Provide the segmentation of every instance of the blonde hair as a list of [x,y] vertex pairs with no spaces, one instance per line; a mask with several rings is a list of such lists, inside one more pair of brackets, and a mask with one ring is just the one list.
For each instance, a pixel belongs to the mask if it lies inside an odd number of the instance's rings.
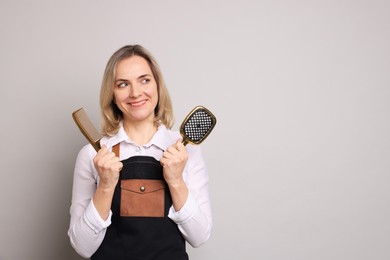
[[162,73],[156,61],[149,51],[139,45],[128,45],[121,48],[114,53],[109,60],[106,66],[103,77],[100,94],[100,104],[102,116],[102,132],[104,135],[113,136],[118,132],[123,115],[117,106],[114,101],[114,87],[116,68],[117,65],[120,61],[133,56],[139,56],[145,59],[149,65],[157,84],[158,94],[158,103],[155,109],[155,122],[158,124],[163,124],[170,129],[173,125],[173,113],[171,100],[163,78]]

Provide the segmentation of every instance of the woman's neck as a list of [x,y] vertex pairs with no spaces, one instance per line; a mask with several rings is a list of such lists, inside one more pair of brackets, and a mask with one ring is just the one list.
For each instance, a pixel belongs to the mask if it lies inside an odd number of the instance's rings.
[[150,141],[157,130],[157,126],[155,122],[143,122],[139,123],[129,122],[125,122],[123,123],[124,129],[125,131],[130,140],[134,142],[139,145],[143,145],[149,142]]

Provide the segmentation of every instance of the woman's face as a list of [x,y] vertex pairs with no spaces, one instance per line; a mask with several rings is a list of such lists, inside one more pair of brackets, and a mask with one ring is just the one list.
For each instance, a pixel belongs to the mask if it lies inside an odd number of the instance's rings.
[[139,56],[133,56],[119,62],[116,67],[116,73],[114,85],[114,99],[118,107],[122,111],[124,122],[130,122],[137,123],[145,121],[149,122],[154,122],[155,117],[154,112],[158,102],[158,95],[157,84],[147,61],[143,58]]

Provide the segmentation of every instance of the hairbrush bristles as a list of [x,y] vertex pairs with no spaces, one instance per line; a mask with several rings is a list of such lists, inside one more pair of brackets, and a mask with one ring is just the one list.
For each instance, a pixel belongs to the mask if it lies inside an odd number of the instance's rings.
[[214,127],[216,123],[216,118],[209,110],[202,106],[198,106],[193,109],[185,119],[182,124],[180,128],[180,132],[183,138],[183,142],[186,146],[187,143],[198,144],[204,141],[206,137],[207,137]]

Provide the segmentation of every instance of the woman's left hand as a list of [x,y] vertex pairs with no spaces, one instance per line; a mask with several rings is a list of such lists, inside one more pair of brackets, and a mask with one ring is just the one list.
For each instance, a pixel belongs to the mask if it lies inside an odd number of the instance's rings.
[[163,167],[163,172],[164,178],[168,185],[174,185],[183,182],[182,174],[185,166],[188,159],[188,154],[184,145],[182,143],[180,138],[176,143],[172,145],[164,152],[160,162]]

